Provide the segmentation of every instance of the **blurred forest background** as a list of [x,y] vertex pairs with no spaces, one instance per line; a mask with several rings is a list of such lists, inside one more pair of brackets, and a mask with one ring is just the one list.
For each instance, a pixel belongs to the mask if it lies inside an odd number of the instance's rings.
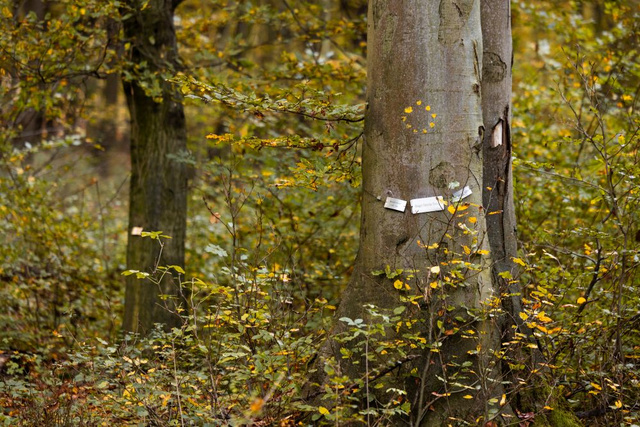
[[[152,62],[137,54],[125,26],[156,1],[92,0],[0,0],[0,234],[0,422],[4,425],[291,425],[340,424],[340,407],[349,407],[349,398],[336,393],[334,408],[301,402],[300,393],[351,273],[358,248],[363,121],[366,85],[367,9],[366,0],[184,0],[172,11],[179,58]],[[640,208],[640,117],[637,112],[640,94],[640,5],[636,0],[512,1],[513,43],[513,124],[515,199],[524,308],[521,318],[531,327],[548,366],[535,377],[557,391],[585,426],[640,426]],[[185,107],[186,147],[171,154],[168,169],[188,175],[185,263],[158,265],[151,271],[126,265],[129,207],[131,121],[122,82],[161,104],[168,96]],[[188,288],[183,323],[142,336],[122,334],[126,279],[159,285],[168,274]],[[369,424],[388,425],[408,408],[401,397],[368,415]],[[556,410],[554,404],[546,403],[519,415],[515,425],[534,425],[537,414]],[[169,229],[142,230],[153,249],[165,246]],[[149,36],[150,47],[161,44]]]

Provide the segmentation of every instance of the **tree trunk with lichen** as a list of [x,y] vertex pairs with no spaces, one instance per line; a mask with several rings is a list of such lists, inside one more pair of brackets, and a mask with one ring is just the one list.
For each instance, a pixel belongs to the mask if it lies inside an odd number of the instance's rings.
[[[145,75],[123,79],[123,85],[130,113],[131,129],[131,167],[129,233],[127,252],[127,268],[149,273],[158,273],[156,266],[175,265],[184,266],[184,245],[186,230],[187,173],[185,164],[176,161],[169,157],[186,150],[186,124],[181,98],[164,79],[163,73],[170,73],[178,68],[179,62],[173,18],[173,11],[179,2],[168,0],[151,0],[142,8],[142,2],[129,1],[127,9],[123,13],[128,16],[123,22],[125,38],[130,45],[129,58],[134,67],[131,71],[135,75],[140,69]],[[180,324],[180,318],[176,311],[181,299],[179,283],[167,274],[159,285],[136,279],[135,275],[127,276],[123,330],[147,334],[156,323],[162,323],[166,329]],[[172,238],[166,240],[162,249],[158,241],[131,234],[133,227],[141,227],[146,231],[161,231]],[[149,92],[148,88],[155,81],[159,87],[159,93]]]
[[[320,365],[336,360],[340,374],[372,381],[362,393],[375,396],[381,402],[388,387],[405,388],[412,409],[407,420],[412,426],[443,426],[455,418],[474,423],[498,420],[503,412],[510,416],[509,406],[500,401],[503,394],[499,371],[500,327],[493,314],[499,304],[493,289],[490,266],[493,262],[488,246],[483,207],[483,127],[481,81],[483,54],[479,0],[456,1],[450,0],[370,0],[368,23],[368,103],[363,151],[363,185],[360,248],[354,274],[335,317],[374,321],[363,307],[369,303],[383,310],[406,306],[403,319],[418,319],[408,333],[426,341],[426,346],[409,347],[401,354],[388,351],[386,366],[398,366],[385,378],[371,373],[363,356],[358,360],[340,348],[345,345],[330,337],[320,353]],[[384,207],[388,198],[409,200],[442,197],[442,208],[438,209],[436,198],[428,201],[439,210],[425,213],[414,212],[419,202],[409,202],[403,212]],[[337,321],[331,333],[332,337],[349,330],[347,322]],[[326,384],[328,375],[316,372],[315,383]],[[385,383],[382,394],[375,391],[373,381]],[[454,195],[466,187],[465,198],[459,201]],[[397,339],[403,334],[389,330]],[[315,395],[322,395],[324,390],[316,388]],[[347,346],[356,348],[352,340]],[[414,303],[405,303],[414,296]],[[386,270],[388,274],[373,273]]]

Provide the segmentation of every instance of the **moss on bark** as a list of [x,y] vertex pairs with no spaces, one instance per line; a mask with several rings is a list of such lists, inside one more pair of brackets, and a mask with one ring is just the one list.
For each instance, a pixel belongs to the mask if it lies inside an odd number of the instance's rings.
[[[518,393],[517,405],[518,409],[521,413],[534,413],[532,427],[583,427],[583,425],[573,412],[562,395],[562,388],[557,388],[553,389],[548,386],[525,389]],[[552,410],[544,409],[545,406],[552,408]]]

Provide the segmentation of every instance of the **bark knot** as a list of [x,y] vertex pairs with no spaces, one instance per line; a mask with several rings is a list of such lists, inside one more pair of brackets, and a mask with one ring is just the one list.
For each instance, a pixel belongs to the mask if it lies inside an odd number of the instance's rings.
[[501,58],[498,54],[491,52],[484,51],[483,56],[483,66],[482,77],[484,81],[489,82],[498,82],[502,81],[505,77],[507,72],[507,65]]
[[455,169],[453,165],[447,161],[443,161],[436,166],[430,170],[429,179],[430,184],[437,188],[447,188],[449,183],[455,181]]

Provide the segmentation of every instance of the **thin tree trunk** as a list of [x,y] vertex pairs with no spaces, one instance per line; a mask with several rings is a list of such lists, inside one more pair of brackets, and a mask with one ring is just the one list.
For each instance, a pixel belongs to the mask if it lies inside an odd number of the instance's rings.
[[517,257],[516,221],[513,196],[511,124],[512,58],[512,45],[509,1],[501,0],[481,0],[481,9],[483,41],[482,105],[484,128],[483,157],[483,205],[487,211],[486,223],[490,249],[493,262],[492,272],[495,289],[500,292],[507,317],[505,325],[507,332],[512,331],[510,326],[514,324],[522,325],[522,321],[518,315],[521,310],[521,289],[518,281],[508,277],[516,278],[518,269],[512,258]]
[[[535,418],[540,425],[558,425],[557,420],[568,426],[579,426],[579,422],[571,412],[565,408],[562,398],[545,386],[544,381],[536,381],[523,387],[522,378],[540,378],[534,373],[546,370],[541,350],[525,344],[535,342],[532,331],[520,317],[522,310],[522,287],[518,278],[518,268],[513,260],[517,255],[517,243],[512,168],[512,144],[510,128],[511,123],[512,61],[511,13],[509,0],[481,0],[481,13],[483,44],[482,105],[484,128],[483,157],[483,205],[486,210],[486,225],[491,257],[493,264],[491,269],[493,284],[496,295],[500,295],[503,311],[502,338],[513,366],[524,365],[524,369],[513,372],[508,369],[506,363],[502,366],[504,380],[513,383],[510,389],[516,392],[511,398],[511,406],[522,413],[537,412],[552,399],[555,410],[547,414],[541,413]],[[509,346],[518,340],[518,336],[529,338],[522,341],[519,348]]]
[[[184,265],[184,245],[186,230],[187,173],[185,164],[177,162],[168,157],[186,150],[186,130],[185,117],[181,100],[159,73],[177,70],[179,62],[173,19],[174,4],[168,0],[151,0],[144,9],[134,1],[128,2],[135,12],[123,22],[125,37],[131,44],[131,63],[140,65],[146,62],[146,69],[154,74],[146,83],[156,78],[161,88],[161,99],[154,98],[146,92],[140,81],[124,79],[123,85],[131,117],[131,168],[129,234],[127,250],[127,268],[157,274],[156,265]],[[176,308],[181,300],[179,283],[167,275],[159,286],[145,281],[136,280],[134,276],[127,277],[123,330],[148,333],[155,323],[162,323],[167,328],[178,325],[180,321]],[[147,231],[160,231],[170,236],[161,252],[157,241],[130,234],[134,227],[142,227]],[[168,294],[168,299],[160,298]]]

